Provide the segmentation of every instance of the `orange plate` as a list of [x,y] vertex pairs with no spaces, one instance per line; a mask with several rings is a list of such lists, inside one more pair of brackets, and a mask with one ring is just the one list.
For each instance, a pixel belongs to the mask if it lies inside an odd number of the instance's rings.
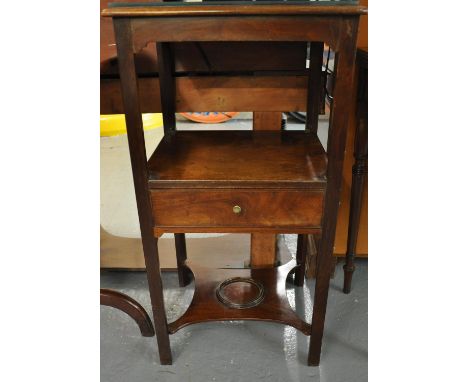
[[237,112],[182,112],[181,115],[188,119],[192,121],[203,123],[220,123],[225,122],[231,119],[239,113]]

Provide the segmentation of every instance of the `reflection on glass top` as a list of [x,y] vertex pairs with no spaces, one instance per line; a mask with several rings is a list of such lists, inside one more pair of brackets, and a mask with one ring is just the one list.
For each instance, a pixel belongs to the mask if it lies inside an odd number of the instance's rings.
[[162,2],[148,2],[144,3],[140,2],[124,3],[126,2],[114,3],[109,3],[108,8],[131,7],[141,7],[164,6],[173,6],[182,5],[186,6],[193,5],[205,5],[209,6],[214,5],[272,5],[280,4],[285,5],[312,5],[310,6],[319,5],[334,6],[347,5],[358,5],[358,0],[178,0],[174,1],[169,0]]

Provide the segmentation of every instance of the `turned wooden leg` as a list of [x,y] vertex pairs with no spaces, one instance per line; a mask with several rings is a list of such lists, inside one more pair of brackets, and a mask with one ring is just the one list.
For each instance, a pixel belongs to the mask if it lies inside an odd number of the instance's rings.
[[185,233],[174,233],[175,241],[177,264],[179,284],[180,287],[184,287],[189,284],[190,281],[189,272],[185,264],[187,257],[186,246]]
[[298,237],[297,244],[296,261],[298,266],[295,271],[294,278],[294,285],[302,287],[304,283],[305,269],[306,261],[307,239],[307,234],[299,234]]
[[100,304],[118,309],[129,315],[138,325],[142,335],[146,337],[152,337],[155,333],[152,323],[146,311],[138,302],[127,295],[114,290],[101,288],[100,291]]
[[344,279],[343,292],[347,294],[351,292],[351,285],[353,273],[355,269],[354,260],[356,252],[357,240],[358,236],[364,187],[367,174],[368,138],[367,107],[367,69],[364,65],[359,68],[358,96],[357,99],[357,124],[356,128],[354,152],[355,163],[353,167],[350,208],[348,232],[346,256],[346,260],[343,267],[344,271]]
[[353,169],[350,211],[348,233],[346,257],[345,263],[343,267],[344,271],[344,279],[343,292],[347,294],[351,292],[351,285],[353,273],[355,269],[354,260],[356,251],[357,239],[358,235],[362,203],[362,196],[364,188],[365,178],[367,171],[366,160],[357,159]]

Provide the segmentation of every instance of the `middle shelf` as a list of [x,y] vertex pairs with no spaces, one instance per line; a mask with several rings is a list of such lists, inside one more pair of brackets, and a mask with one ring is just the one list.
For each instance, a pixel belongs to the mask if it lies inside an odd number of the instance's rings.
[[326,183],[326,155],[316,135],[300,131],[206,131],[187,132],[183,131],[170,136],[165,136],[148,162],[149,181],[156,235],[166,232],[230,232],[313,233],[320,229]]
[[192,187],[196,188],[215,187],[309,188],[324,189],[326,181],[326,154],[316,135],[302,131],[180,131],[171,136],[165,135],[148,162],[150,188]]

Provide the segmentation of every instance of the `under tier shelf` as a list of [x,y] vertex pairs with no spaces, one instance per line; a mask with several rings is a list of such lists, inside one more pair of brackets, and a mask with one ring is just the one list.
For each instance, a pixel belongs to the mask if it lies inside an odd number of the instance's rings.
[[[275,322],[291,326],[307,335],[311,335],[311,325],[305,322],[294,312],[289,303],[286,293],[286,279],[288,275],[296,266],[296,262],[293,260],[283,265],[275,268],[239,269],[217,269],[202,267],[188,261],[186,263],[193,273],[195,281],[195,291],[191,304],[183,315],[175,321],[169,324],[169,333],[173,334],[183,327],[193,324],[212,321],[252,320]],[[222,283],[229,284],[222,289]],[[231,305],[225,301],[232,301]],[[220,289],[224,293],[219,293]]]

